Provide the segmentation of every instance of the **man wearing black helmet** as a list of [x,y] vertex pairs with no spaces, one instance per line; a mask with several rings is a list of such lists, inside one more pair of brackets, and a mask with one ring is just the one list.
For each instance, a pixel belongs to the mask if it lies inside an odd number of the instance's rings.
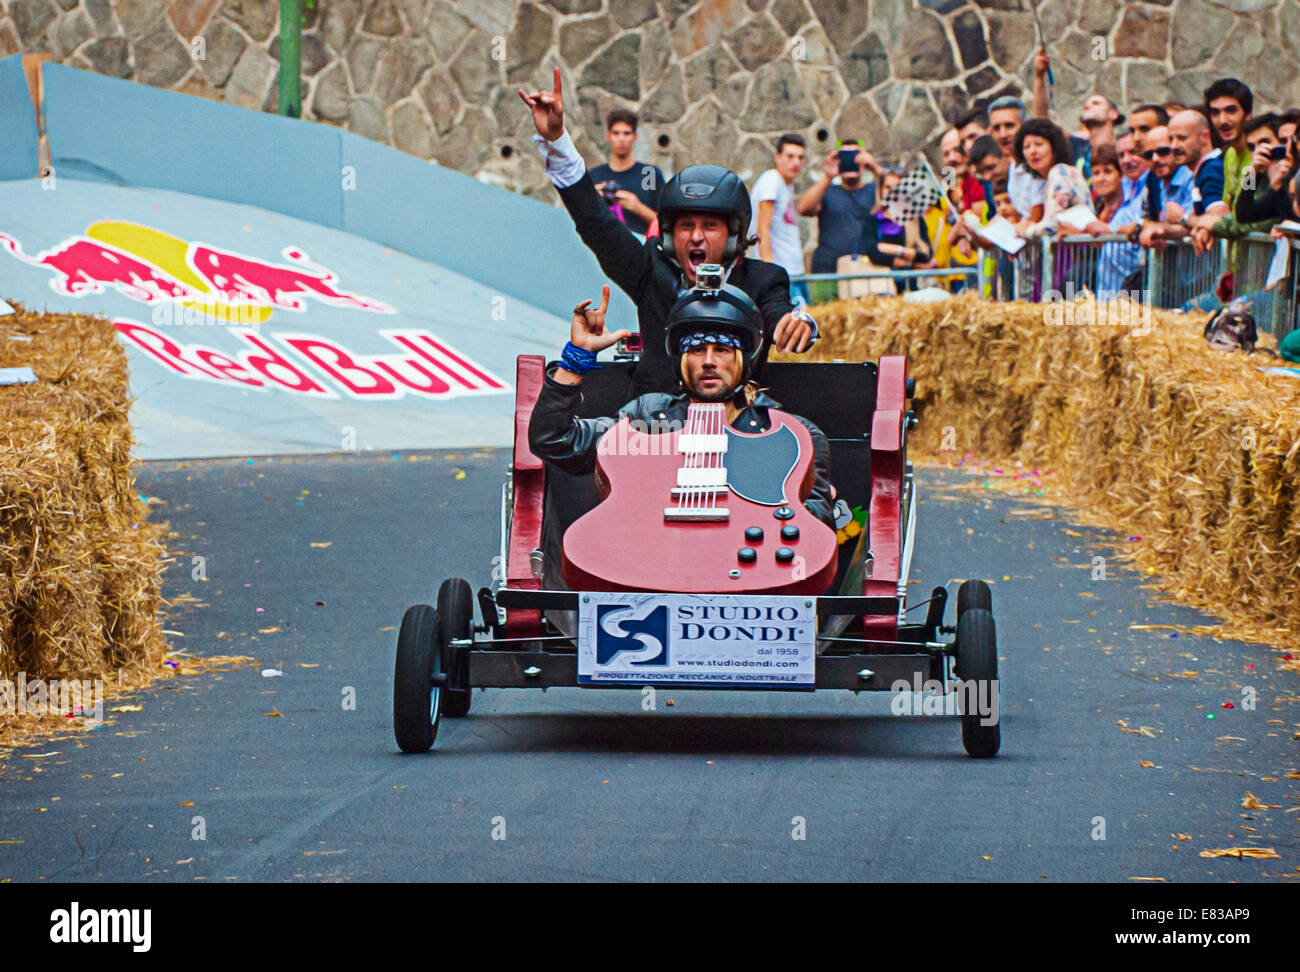
[[593,251],[606,275],[623,289],[637,305],[643,353],[633,376],[634,389],[643,392],[672,388],[675,381],[672,364],[662,350],[667,313],[679,296],[694,285],[697,268],[706,263],[722,263],[728,271],[727,282],[748,294],[760,310],[764,339],[752,370],[760,375],[771,346],[802,353],[816,338],[816,323],[808,313],[791,305],[788,273],[779,266],[745,257],[751,213],[749,194],[740,177],[719,165],[688,165],[664,186],[658,208],[660,237],[649,237],[644,244],[610,213],[592,183],[582,159],[564,129],[560,71],[555,68],[553,92],[519,93],[531,111],[538,135],[534,137],[546,160],[547,171],[585,244]]
[[[749,380],[764,343],[760,310],[742,290],[728,284],[714,290],[697,286],[677,300],[669,313],[661,350],[679,377],[683,393],[648,392],[640,395],[621,408],[616,418],[581,419],[576,416],[584,373],[597,369],[596,354],[630,333],[626,330],[606,331],[605,319],[610,289],[605,285],[599,307],[592,309],[587,299],[574,308],[570,340],[558,361],[550,363],[530,421],[529,444],[535,455],[577,476],[594,472],[597,442],[623,416],[635,423],[633,427],[652,432],[681,430],[691,403],[726,403],[727,423],[741,431],[757,434],[771,427],[767,409],[781,407]],[[804,506],[830,527],[834,528],[834,493],[829,480],[829,445],[824,435],[811,421],[792,415],[809,430],[813,442],[815,481]]]

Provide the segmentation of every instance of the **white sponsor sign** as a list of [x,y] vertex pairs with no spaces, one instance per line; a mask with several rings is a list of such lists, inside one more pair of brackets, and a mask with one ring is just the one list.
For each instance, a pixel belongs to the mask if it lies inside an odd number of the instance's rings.
[[794,687],[812,688],[815,683],[816,600],[808,597],[618,593],[583,593],[579,597],[578,684],[671,684],[683,686]]

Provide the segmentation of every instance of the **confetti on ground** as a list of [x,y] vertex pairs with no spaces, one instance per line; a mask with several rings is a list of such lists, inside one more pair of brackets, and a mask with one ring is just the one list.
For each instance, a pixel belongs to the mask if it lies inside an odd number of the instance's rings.
[[1140,768],[1154,768],[1155,766],[1154,761],[1144,760],[1139,760],[1139,764]]
[[1179,833],[1171,834],[1171,836],[1180,841],[1190,841],[1193,837],[1189,834]]
[[1127,880],[1142,882],[1166,882],[1168,879],[1164,877],[1146,876],[1131,876]]
[[1198,857],[1205,858],[1216,858],[1229,857],[1245,859],[1280,859],[1280,855],[1272,848],[1234,847],[1230,848],[1216,848],[1203,850],[1198,853]]
[[1121,729],[1122,732],[1142,735],[1148,738],[1156,738],[1157,734],[1153,728],[1145,725],[1135,729],[1129,727],[1127,720],[1120,720],[1116,723]]
[[1246,791],[1241,805],[1243,809],[1253,810],[1270,809],[1280,809],[1282,805],[1269,805],[1261,803],[1252,792]]
[[110,712],[126,713],[129,712],[139,712],[143,710],[143,705],[123,705],[110,708]]
[[332,542],[328,541],[323,542],[310,542],[310,547],[319,549],[323,549],[327,548],[331,546]]
[[274,668],[266,668],[261,671],[262,678],[282,677],[284,675],[284,671]]
[[264,713],[264,717],[282,717],[282,714],[278,712],[279,711],[274,709],[270,712]]
[[1199,677],[1198,671],[1190,670],[1185,670],[1181,672],[1171,672],[1167,673],[1167,677],[1178,679],[1195,679]]
[[258,629],[258,634],[264,634],[277,633],[282,629],[278,625]]

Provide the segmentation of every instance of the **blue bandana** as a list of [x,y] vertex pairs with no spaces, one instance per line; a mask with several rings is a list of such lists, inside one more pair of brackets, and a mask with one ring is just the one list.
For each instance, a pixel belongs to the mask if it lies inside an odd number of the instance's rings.
[[737,335],[730,333],[713,333],[701,331],[681,336],[678,341],[678,354],[685,354],[689,349],[702,346],[711,343],[719,346],[728,347],[744,351],[744,345],[742,339]]

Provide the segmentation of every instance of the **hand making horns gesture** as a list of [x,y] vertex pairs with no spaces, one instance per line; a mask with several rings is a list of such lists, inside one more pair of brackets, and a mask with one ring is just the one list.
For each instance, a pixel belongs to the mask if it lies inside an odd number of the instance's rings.
[[535,126],[539,134],[548,141],[557,141],[564,133],[563,110],[560,69],[557,65],[554,69],[554,78],[553,91],[548,92],[540,90],[530,96],[522,88],[518,89],[519,95],[531,110]]
[[592,352],[598,352],[629,336],[631,332],[625,329],[609,333],[605,327],[605,318],[610,296],[610,288],[607,284],[602,287],[601,301],[598,308],[591,309],[592,300],[588,299],[581,302],[574,308],[571,326],[571,343]]

